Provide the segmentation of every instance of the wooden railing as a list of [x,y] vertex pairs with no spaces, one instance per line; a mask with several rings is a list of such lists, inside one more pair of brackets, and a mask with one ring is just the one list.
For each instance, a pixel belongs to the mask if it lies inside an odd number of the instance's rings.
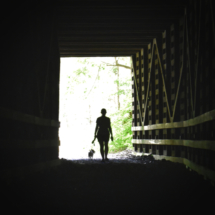
[[137,144],[141,144],[158,145],[164,145],[181,146],[185,146],[193,148],[203,149],[207,149],[210,150],[215,151],[215,141],[199,140],[190,140],[172,139],[132,139],[132,143]]
[[[144,126],[144,130],[150,130],[163,129],[180,128],[194,126],[206,122],[210,121],[215,120],[215,110],[213,110],[199,116],[192,119],[191,119],[184,121],[179,122],[167,123],[158,124],[148,125]],[[139,131],[143,130],[142,127],[143,126],[135,126],[137,127],[132,127],[132,131]]]
[[46,126],[56,127],[60,127],[60,122],[55,120],[47,119],[46,119],[39,117],[27,114],[12,110],[6,109],[7,108],[0,107],[0,117],[23,122],[37,125]]

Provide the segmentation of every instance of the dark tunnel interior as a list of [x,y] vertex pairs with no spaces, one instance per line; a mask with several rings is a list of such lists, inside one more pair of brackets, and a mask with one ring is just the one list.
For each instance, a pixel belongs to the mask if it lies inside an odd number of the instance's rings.
[[[96,214],[148,213],[161,212],[179,213],[208,212],[215,206],[215,142],[214,138],[215,126],[215,4],[213,0],[149,1],[133,1],[64,0],[47,3],[39,1],[13,2],[5,3],[1,17],[1,83],[0,87],[1,147],[0,165],[1,171],[2,208],[10,212],[57,214],[81,214],[85,213]],[[106,57],[131,56],[133,65],[131,73],[133,152],[151,155],[133,158],[136,162],[113,160],[105,164],[95,160],[70,161],[59,158],[59,91],[60,57]]]

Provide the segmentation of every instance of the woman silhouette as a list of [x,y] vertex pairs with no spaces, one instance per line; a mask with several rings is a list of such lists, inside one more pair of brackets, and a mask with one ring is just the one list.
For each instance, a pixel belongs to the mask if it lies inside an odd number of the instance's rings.
[[[111,125],[110,120],[110,118],[106,117],[106,109],[102,109],[101,112],[102,116],[97,118],[95,132],[95,139],[97,136],[100,147],[100,151],[102,158],[102,162],[107,161],[108,161],[107,155],[108,153],[108,144],[110,133],[111,135],[111,139],[113,142],[113,137]],[[104,152],[103,147],[104,149],[104,143],[105,143],[105,161],[104,159]]]

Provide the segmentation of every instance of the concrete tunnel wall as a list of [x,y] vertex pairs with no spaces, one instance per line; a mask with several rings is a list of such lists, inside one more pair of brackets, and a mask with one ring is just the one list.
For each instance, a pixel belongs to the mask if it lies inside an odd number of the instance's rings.
[[[215,180],[215,144],[214,140],[215,120],[215,100],[213,95],[215,83],[215,59],[214,54],[215,44],[213,8],[209,0],[202,3],[201,8],[198,3],[188,5],[186,14],[164,31],[160,37],[154,38],[148,46],[139,50],[133,58],[135,79],[132,76],[133,114],[132,126],[134,151],[151,153],[158,159],[165,158],[174,161],[181,162],[213,181]],[[1,81],[1,105],[0,109],[1,123],[1,169],[3,178],[18,177],[50,166],[59,164],[58,155],[59,140],[58,135],[59,124],[58,120],[59,90],[59,71],[60,59],[55,11],[55,7],[36,4],[33,7],[29,5],[21,6],[17,5],[17,12],[8,15],[9,19],[3,23],[4,34],[2,34]]]

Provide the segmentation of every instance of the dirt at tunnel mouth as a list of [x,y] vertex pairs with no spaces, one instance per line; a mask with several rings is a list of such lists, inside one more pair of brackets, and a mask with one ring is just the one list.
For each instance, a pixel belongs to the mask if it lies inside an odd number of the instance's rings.
[[22,212],[22,214],[32,214],[36,213],[49,214],[81,214],[85,213],[90,214],[122,214],[135,213],[142,214],[147,213],[183,213],[201,211],[205,213],[214,208],[215,202],[215,192],[214,188],[209,181],[205,181],[202,176],[193,171],[189,171],[183,164],[175,163],[168,161],[156,161],[152,157],[132,158],[122,159],[110,158],[110,162],[102,164],[100,159],[88,160],[90,159],[74,160],[67,160],[61,159],[62,165],[13,182],[9,184],[2,183],[2,196],[4,196],[4,201],[2,201],[2,209],[5,207],[8,211],[13,210]]

